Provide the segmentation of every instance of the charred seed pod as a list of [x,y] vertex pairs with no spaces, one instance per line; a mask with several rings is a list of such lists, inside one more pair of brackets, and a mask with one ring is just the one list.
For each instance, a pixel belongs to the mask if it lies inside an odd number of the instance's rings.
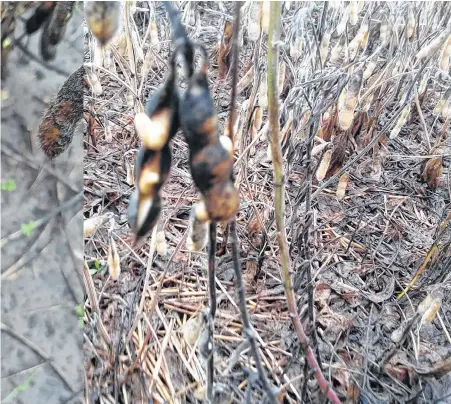
[[110,41],[118,31],[120,24],[120,2],[112,1],[90,1],[85,3],[85,16],[88,27],[96,39],[103,45]]
[[55,158],[67,149],[72,141],[73,135],[76,127],[83,115],[83,95],[85,83],[85,68],[82,66],[70,76],[59,90],[55,99],[53,100],[45,111],[39,127],[39,131],[38,136],[42,150],[50,158]]
[[68,2],[58,1],[50,17],[46,21],[41,35],[40,48],[42,58],[47,61],[55,59],[57,45],[61,42],[65,34],[68,22],[72,16],[72,13],[76,2]]
[[145,113],[138,113],[135,117],[135,128],[142,141],[143,145],[138,151],[135,168],[136,188],[129,201],[129,222],[132,230],[137,240],[149,233],[158,221],[161,208],[161,199],[159,192],[169,176],[172,158],[169,143],[179,128],[178,115],[178,96],[175,86],[175,73],[174,66],[172,66],[171,73],[164,85],[147,101]]
[[204,54],[204,60],[200,71],[193,74],[190,79],[187,90],[180,102],[179,116],[181,125],[190,150],[189,161],[194,182],[204,197],[208,218],[213,221],[223,221],[228,220],[237,212],[239,204],[239,195],[232,182],[233,154],[230,145],[225,144],[217,132],[217,120],[216,113],[208,86],[206,54],[205,49],[201,48]]
[[25,32],[29,35],[34,33],[40,29],[42,25],[46,22],[52,13],[55,8],[57,2],[53,1],[47,1],[41,3],[36,9],[31,17],[29,17],[25,24]]

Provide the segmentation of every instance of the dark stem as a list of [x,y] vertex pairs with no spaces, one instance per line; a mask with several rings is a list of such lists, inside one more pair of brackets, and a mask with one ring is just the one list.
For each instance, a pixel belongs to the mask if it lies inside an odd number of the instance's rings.
[[267,376],[262,363],[258,350],[256,338],[256,334],[250,322],[246,304],[246,299],[243,279],[241,271],[241,266],[239,258],[238,240],[236,228],[236,220],[234,217],[230,222],[230,229],[233,263],[236,279],[236,285],[239,301],[240,314],[243,324],[243,331],[247,338],[253,355],[260,380],[264,390],[270,403],[277,403],[276,393]]
[[214,373],[214,320],[216,312],[216,307],[217,303],[216,298],[216,289],[215,285],[216,273],[216,222],[211,221],[209,227],[209,244],[208,267],[209,297],[209,304],[210,308],[209,315],[208,328],[210,336],[209,339],[213,345],[211,348],[211,353],[208,359],[207,372],[207,397],[210,403],[213,399]]
[[310,126],[310,131],[306,147],[306,179],[305,202],[305,220],[303,232],[304,253],[304,257],[306,265],[303,266],[306,273],[308,297],[308,310],[311,329],[312,344],[316,350],[319,365],[322,370],[322,363],[319,356],[319,351],[317,341],[317,336],[315,324],[314,309],[314,287],[312,281],[312,267],[310,246],[309,243],[311,234],[310,230],[313,220],[313,215],[311,203],[311,198],[313,178],[313,165],[311,153],[313,147],[316,130],[315,123],[312,122]]
[[[229,221],[229,230],[231,237],[233,264],[237,284],[236,285],[239,302],[240,315],[243,325],[243,331],[249,343],[255,362],[259,378],[268,399],[270,403],[277,403],[275,390],[269,381],[263,366],[258,349],[255,331],[251,325],[246,305],[246,300],[244,284],[241,268],[235,217]],[[232,80],[231,109],[228,123],[229,135],[233,143],[234,135],[234,128],[236,113],[236,84],[237,86],[239,47],[238,40],[240,24],[240,9],[243,3],[238,1],[235,5],[235,14],[233,32],[232,57],[232,64],[231,68]]]

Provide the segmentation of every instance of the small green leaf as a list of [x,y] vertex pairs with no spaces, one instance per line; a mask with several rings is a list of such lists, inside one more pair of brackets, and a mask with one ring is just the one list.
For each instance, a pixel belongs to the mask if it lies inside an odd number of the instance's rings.
[[76,305],[74,309],[75,309],[76,314],[80,317],[83,317],[84,315],[84,306],[79,304],[77,305]]
[[33,221],[31,221],[27,223],[23,223],[21,226],[21,230],[24,235],[28,237],[32,235],[32,234],[35,229],[35,222]]
[[84,306],[82,305],[76,305],[74,309],[78,317],[78,327],[80,328],[84,328]]
[[25,382],[15,387],[13,391],[3,400],[4,403],[9,402],[18,395],[18,393],[27,389],[34,375],[34,371],[33,374],[30,375]]
[[101,264],[99,260],[95,260],[94,262],[94,266],[97,271],[100,269]]
[[10,192],[15,190],[16,189],[16,185],[14,179],[8,179],[7,181],[2,183],[1,186],[1,190],[5,191],[9,191]]
[[90,268],[92,269],[89,269],[89,273],[91,276],[95,276],[93,275],[97,274],[98,270],[94,268]]

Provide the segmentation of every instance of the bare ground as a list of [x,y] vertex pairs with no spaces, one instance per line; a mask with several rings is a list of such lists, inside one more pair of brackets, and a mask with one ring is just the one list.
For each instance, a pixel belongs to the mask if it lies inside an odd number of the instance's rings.
[[[45,155],[37,148],[36,133],[45,105],[54,95],[67,77],[56,74],[15,49],[8,58],[9,75],[2,85],[2,121],[1,158],[2,184],[15,182],[15,189],[5,190],[2,186],[2,243],[1,340],[2,374],[1,395],[3,403],[81,403],[84,384],[82,338],[76,306],[83,304],[83,286],[81,272],[82,243],[80,214],[82,181],[82,130],[78,132],[70,149],[52,164],[45,163]],[[65,41],[59,45],[54,65],[70,73],[80,66],[83,52],[81,24],[82,16],[78,10],[69,24]],[[28,49],[38,56],[39,34],[31,38]],[[22,24],[18,23],[16,36],[20,36]],[[27,223],[29,232],[20,230]],[[32,228],[30,221],[38,224]]]

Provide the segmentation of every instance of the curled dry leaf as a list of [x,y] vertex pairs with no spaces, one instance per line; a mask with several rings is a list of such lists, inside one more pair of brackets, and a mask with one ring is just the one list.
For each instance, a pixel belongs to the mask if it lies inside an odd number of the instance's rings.
[[257,131],[260,130],[262,123],[262,118],[263,110],[260,106],[256,107],[254,114],[254,116],[253,127],[254,125]]
[[253,211],[247,226],[247,231],[249,235],[261,233],[262,229],[262,227],[259,219],[257,214],[256,214],[254,210]]
[[349,4],[349,24],[353,26],[357,24],[358,20],[358,2],[356,1],[351,1]]
[[103,223],[106,217],[102,216],[95,216],[84,220],[83,226],[83,230],[84,238],[88,238],[88,237],[92,236],[99,226],[100,227]]
[[149,35],[150,43],[154,52],[158,53],[160,50],[160,42],[158,34],[158,30],[157,25],[155,20],[152,20],[152,21],[149,26]]
[[392,34],[390,25],[389,24],[388,18],[385,17],[382,21],[380,28],[380,35],[381,45],[382,47],[386,46],[389,42],[391,38],[391,34]]
[[337,199],[341,200],[345,196],[346,190],[348,184],[349,178],[349,174],[347,173],[345,173],[340,177],[336,192],[336,195]]
[[168,251],[168,247],[165,235],[164,230],[162,230],[157,233],[156,238],[156,250],[158,254],[162,257],[166,256]]
[[328,54],[330,41],[331,35],[329,32],[326,32],[323,36],[321,43],[320,52],[321,61],[323,66],[325,65],[326,59]]
[[427,295],[425,299],[419,304],[417,311],[422,316],[421,323],[429,323],[433,321],[437,314],[440,308],[441,304],[441,296],[437,296],[433,297],[432,295]]
[[101,95],[103,91],[100,81],[98,77],[95,73],[92,72],[87,75],[87,81],[93,92],[96,96],[100,96]]
[[278,95],[281,96],[279,95],[283,92],[285,80],[286,70],[286,63],[282,60],[279,65],[278,74]]
[[204,326],[205,320],[204,322],[204,317],[202,313],[201,313],[196,316],[190,318],[184,323],[182,327],[182,331],[183,337],[188,344],[192,346],[195,344]]
[[415,31],[415,19],[414,14],[411,8],[410,8],[408,12],[407,22],[406,29],[406,34],[408,39],[410,39],[413,35]]
[[227,73],[228,66],[226,62],[227,55],[228,55],[231,49],[232,44],[231,40],[233,32],[233,27],[230,22],[226,21],[224,25],[222,39],[219,43],[218,62],[218,79],[223,80]]
[[358,70],[351,78],[349,83],[344,94],[342,93],[339,100],[339,104],[338,119],[340,127],[344,130],[348,130],[351,126],[354,119],[355,108],[357,103],[357,99],[360,89],[362,82],[363,74],[363,70]]
[[284,141],[288,133],[292,128],[293,120],[293,116],[290,116],[288,120],[286,122],[284,126],[280,132],[280,138],[282,142]]
[[443,48],[440,58],[439,66],[443,71],[448,72],[451,62],[451,35],[450,35]]
[[316,173],[316,177],[318,181],[322,181],[325,177],[328,170],[332,154],[332,150],[328,149],[324,154],[322,158]]
[[390,135],[390,139],[393,139],[397,137],[401,129],[404,125],[405,124],[410,113],[411,108],[408,104],[402,111],[394,128],[391,130]]
[[332,49],[331,51],[330,62],[332,64],[337,64],[340,59],[342,55],[344,46],[344,37],[342,37],[335,45]]
[[110,239],[108,253],[108,257],[107,262],[109,270],[110,275],[113,280],[117,280],[120,274],[120,259],[114,239],[110,235]]
[[417,53],[416,58],[419,59],[423,59],[431,56],[436,52],[438,51],[445,38],[449,36],[449,28],[448,28],[433,40],[427,45],[425,46]]
[[252,65],[245,74],[239,81],[237,84],[237,95],[240,95],[243,91],[247,89],[252,82],[254,77],[254,68]]
[[267,34],[269,29],[270,15],[270,1],[263,1],[261,9],[261,30]]
[[126,181],[128,185],[133,186],[135,182],[134,173],[133,167],[132,166],[130,162],[126,159],[125,158],[126,174]]
[[313,147],[311,153],[312,157],[316,157],[316,156],[324,151],[324,149],[330,146],[330,142],[321,142],[321,143]]
[[339,36],[343,34],[346,28],[347,23],[349,18],[349,7],[347,7],[343,9],[343,12],[342,17],[339,23],[336,28],[336,32]]
[[295,61],[301,56],[303,45],[302,37],[300,35],[296,35],[295,38],[290,41],[290,56],[294,62]]
[[126,103],[129,108],[133,108],[134,106],[134,95],[130,92],[129,91],[126,95]]
[[251,2],[250,5],[249,10],[248,23],[247,30],[249,38],[252,42],[256,42],[260,36],[261,30],[261,2]]
[[432,187],[436,187],[439,183],[439,178],[443,172],[443,168],[442,161],[441,157],[430,158],[425,164],[422,174],[423,180],[428,183],[428,185]]
[[267,75],[265,74],[261,76],[263,77],[262,78],[259,89],[259,101],[260,107],[267,109],[268,105],[268,92],[267,79]]
[[198,252],[202,250],[206,245],[208,241],[208,221],[203,217],[204,203],[197,203],[191,210],[189,219],[188,228],[188,235],[186,244],[189,251],[194,252]]
[[202,402],[206,399],[206,387],[203,385],[198,385],[198,386],[193,392],[194,398]]

